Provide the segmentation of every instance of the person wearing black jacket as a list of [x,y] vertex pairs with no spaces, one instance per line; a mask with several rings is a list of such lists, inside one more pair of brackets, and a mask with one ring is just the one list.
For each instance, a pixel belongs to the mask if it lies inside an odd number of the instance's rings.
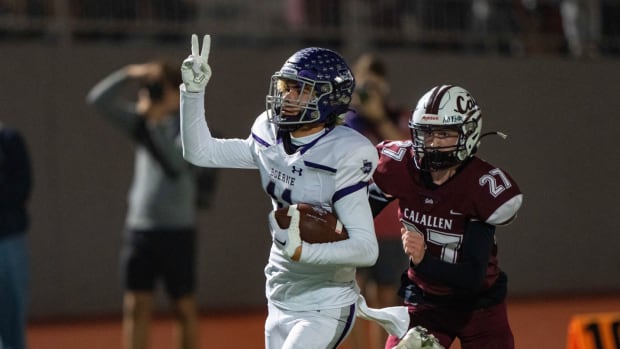
[[32,187],[32,177],[30,159],[26,144],[19,131],[13,128],[6,127],[0,124],[0,348],[22,349],[26,348],[26,320],[27,314],[29,271],[29,259],[26,238],[26,233],[29,227],[29,220],[27,205]]

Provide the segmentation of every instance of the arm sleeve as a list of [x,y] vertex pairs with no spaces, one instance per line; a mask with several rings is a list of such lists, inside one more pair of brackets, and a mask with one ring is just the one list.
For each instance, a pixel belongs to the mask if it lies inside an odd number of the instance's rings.
[[181,124],[181,136],[183,153],[183,157],[188,161],[195,165],[204,167],[245,168],[257,168],[254,159],[252,149],[253,145],[253,141],[251,136],[246,139],[222,139],[213,137],[205,119],[204,98],[204,92],[200,93],[187,92],[184,85],[180,84]]
[[123,97],[123,91],[130,85],[132,81],[126,74],[124,69],[119,69],[96,84],[89,92],[86,98],[86,102],[93,107],[102,116],[116,126],[133,136],[141,118],[135,113],[135,102],[131,101]]
[[481,287],[484,281],[487,267],[494,243],[494,237],[495,227],[480,221],[470,221],[466,228],[463,241],[462,251],[463,257],[460,262],[455,264],[444,262],[429,254],[425,254],[424,258],[417,266],[413,266],[417,272],[429,278],[464,292],[475,292]]
[[334,210],[343,224],[346,228],[349,235],[349,239],[333,243],[311,244],[302,241],[302,251],[300,262],[304,263],[321,264],[337,264],[353,266],[370,266],[374,264],[378,256],[378,248],[370,207],[368,203],[366,187],[348,195],[337,201],[334,205]]

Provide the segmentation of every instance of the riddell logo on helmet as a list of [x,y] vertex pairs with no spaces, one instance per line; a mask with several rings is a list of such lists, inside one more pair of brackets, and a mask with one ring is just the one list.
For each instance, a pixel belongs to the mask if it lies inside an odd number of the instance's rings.
[[427,115],[424,115],[420,118],[424,121],[433,120],[439,120],[439,117],[436,115],[431,115],[425,114]]
[[297,73],[298,73],[296,69],[288,68],[282,68],[281,72],[282,74],[297,75]]

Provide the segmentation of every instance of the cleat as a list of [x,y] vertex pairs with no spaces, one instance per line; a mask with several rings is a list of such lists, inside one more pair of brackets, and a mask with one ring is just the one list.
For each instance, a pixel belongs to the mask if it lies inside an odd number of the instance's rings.
[[400,341],[393,349],[446,349],[440,345],[438,340],[431,334],[429,334],[427,329],[421,326],[417,326],[410,329]]

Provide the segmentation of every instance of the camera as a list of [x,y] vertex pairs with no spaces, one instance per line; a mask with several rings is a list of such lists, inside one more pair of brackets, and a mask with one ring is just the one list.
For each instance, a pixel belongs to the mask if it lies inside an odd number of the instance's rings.
[[163,85],[160,81],[157,81],[153,82],[147,82],[143,83],[142,87],[146,89],[148,92],[151,100],[155,102],[155,101],[159,101],[162,100],[163,96]]

